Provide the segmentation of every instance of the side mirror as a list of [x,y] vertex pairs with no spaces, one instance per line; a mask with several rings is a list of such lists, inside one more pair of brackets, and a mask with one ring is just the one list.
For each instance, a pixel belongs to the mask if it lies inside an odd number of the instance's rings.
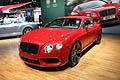
[[88,30],[93,27],[93,24],[90,24],[86,25],[86,30]]
[[85,25],[87,25],[91,24],[91,22],[87,20],[85,21]]

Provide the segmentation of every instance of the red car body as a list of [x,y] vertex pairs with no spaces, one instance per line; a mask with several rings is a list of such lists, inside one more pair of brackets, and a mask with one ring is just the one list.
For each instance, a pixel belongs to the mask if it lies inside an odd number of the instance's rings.
[[[93,43],[93,42],[98,40],[98,38],[100,43],[101,35],[101,25],[98,23],[96,23],[92,22],[92,18],[84,16],[67,16],[65,17],[61,17],[56,19],[47,25],[46,27],[38,29],[39,30],[34,30],[31,32],[29,32],[21,37],[19,48],[19,55],[22,60],[26,63],[32,65],[42,67],[56,67],[64,65],[69,62],[69,57],[71,52],[71,48],[73,48],[74,43],[78,43],[82,46],[79,48],[80,52],[81,52]],[[70,20],[69,19],[73,21],[74,20],[76,20],[76,23],[79,23],[78,27],[71,28],[71,25],[70,27],[66,26],[64,28],[62,27],[57,27],[59,26],[57,24],[55,28],[55,24],[50,27],[49,26],[55,22],[57,20],[68,20],[66,19]],[[85,25],[85,24],[87,21],[88,19],[88,24]],[[72,65],[70,66],[75,66],[77,63]],[[49,52],[48,52],[51,48],[52,50]],[[79,22],[80,19],[80,24]],[[90,24],[89,22],[90,20]],[[84,25],[84,29],[83,27]],[[47,48],[46,46],[47,44]]]
[[[73,10],[71,14],[72,15],[79,15],[92,17],[93,19],[99,22],[104,25],[104,24],[113,23],[120,21],[120,3],[115,1],[116,0],[112,0],[116,2],[115,3],[109,0],[111,2],[107,2],[109,3],[103,1],[97,0],[91,0],[93,1],[89,1],[85,3],[83,3],[81,4],[76,6]],[[104,4],[95,7],[87,8],[83,10],[80,10],[81,5],[84,5],[85,6],[89,4],[90,3],[94,4],[93,5],[101,3],[100,2]],[[94,3],[95,2],[97,3]]]

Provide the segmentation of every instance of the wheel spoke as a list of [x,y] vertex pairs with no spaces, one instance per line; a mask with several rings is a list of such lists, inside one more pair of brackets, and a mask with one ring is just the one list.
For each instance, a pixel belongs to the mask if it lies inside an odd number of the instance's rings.
[[81,53],[79,49],[76,54],[80,57],[81,57]]
[[80,59],[81,55],[81,47],[80,43],[76,42],[73,46],[71,50],[70,57],[69,58],[69,62],[70,66],[74,66],[77,65]]
[[80,58],[80,45],[79,44],[75,44],[72,50],[72,62],[73,64],[77,64]]
[[79,63],[78,62],[80,58],[78,55],[74,55],[73,54],[72,59],[73,64]]
[[72,51],[72,55],[75,55],[76,50],[74,48]]

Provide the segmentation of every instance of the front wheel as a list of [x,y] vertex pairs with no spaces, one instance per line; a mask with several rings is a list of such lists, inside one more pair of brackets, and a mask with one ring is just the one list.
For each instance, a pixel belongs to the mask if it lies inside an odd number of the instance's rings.
[[72,46],[71,51],[69,57],[69,61],[68,62],[69,66],[73,67],[78,64],[79,61],[81,56],[81,46],[79,42],[77,42]]
[[28,32],[32,31],[32,28],[28,27],[23,30],[23,35],[27,33]]

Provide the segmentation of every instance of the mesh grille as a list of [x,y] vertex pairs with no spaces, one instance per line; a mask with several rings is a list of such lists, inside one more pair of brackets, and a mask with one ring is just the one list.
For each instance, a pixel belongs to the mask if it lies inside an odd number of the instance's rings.
[[24,42],[21,42],[20,47],[20,49],[24,52],[31,54],[37,54],[39,46],[35,44],[28,43]]
[[110,9],[99,12],[100,16],[102,16],[102,17],[111,15],[116,14],[116,9],[114,8],[112,9]]

